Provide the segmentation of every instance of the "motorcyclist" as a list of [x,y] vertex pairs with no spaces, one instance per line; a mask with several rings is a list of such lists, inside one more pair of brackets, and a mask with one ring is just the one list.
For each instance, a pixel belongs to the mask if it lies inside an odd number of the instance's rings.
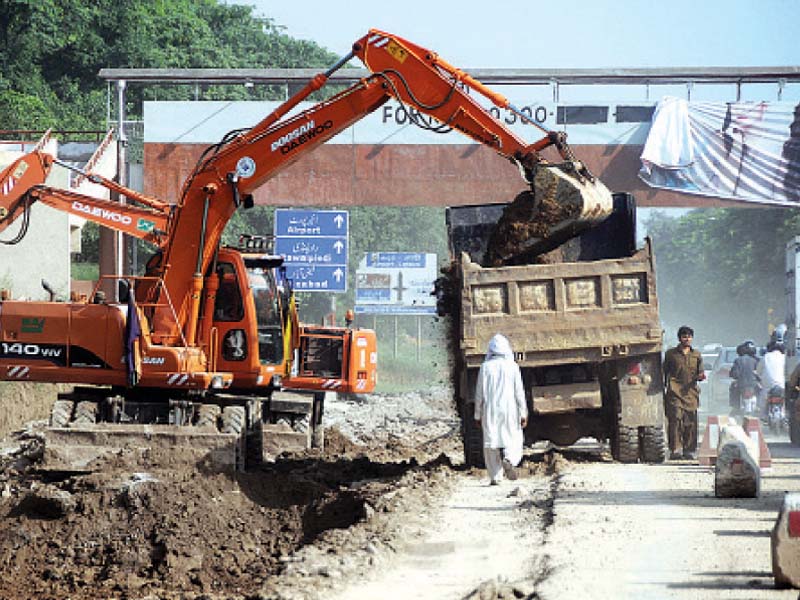
[[759,396],[759,407],[763,415],[766,416],[766,401],[769,390],[776,386],[785,389],[785,348],[783,342],[770,341],[767,347],[767,351],[762,360],[758,364],[756,372],[759,377],[761,388]]
[[752,389],[755,393],[758,389],[758,379],[756,373],[756,369],[759,362],[756,356],[756,349],[755,345],[752,341],[748,340],[737,346],[737,356],[730,370],[730,376],[733,380],[730,386],[730,404],[733,412],[739,412],[740,409],[746,412],[751,412],[755,410],[755,407],[745,407],[741,405],[742,394],[747,388]]

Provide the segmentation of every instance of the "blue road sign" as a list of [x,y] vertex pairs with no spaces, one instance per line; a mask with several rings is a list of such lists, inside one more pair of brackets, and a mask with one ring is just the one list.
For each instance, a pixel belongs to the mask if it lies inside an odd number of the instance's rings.
[[414,252],[370,252],[366,254],[366,268],[424,268],[426,265],[426,254]]
[[299,263],[308,264],[345,265],[348,250],[346,238],[333,237],[329,238],[325,237],[277,237],[275,244],[275,252],[285,257],[286,264],[295,264]]
[[347,211],[331,210],[317,210],[275,209],[275,252],[284,257],[288,278],[292,280],[294,289],[298,291],[321,292],[345,292],[347,288],[347,269],[349,216]]
[[355,314],[395,315],[425,315],[434,316],[438,313],[435,306],[410,306],[382,305],[378,304],[374,305],[355,304]]
[[339,210],[313,210],[275,209],[275,237],[287,236],[338,237],[348,237],[349,219],[348,212]]
[[311,292],[337,292],[346,291],[346,267],[342,266],[301,265],[286,265],[286,276],[292,281],[293,287],[296,291]]

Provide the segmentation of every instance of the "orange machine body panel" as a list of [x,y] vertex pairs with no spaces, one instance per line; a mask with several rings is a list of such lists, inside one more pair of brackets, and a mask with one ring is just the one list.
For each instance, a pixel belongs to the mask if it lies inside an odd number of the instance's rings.
[[[127,373],[125,329],[128,305],[22,301],[7,300],[0,303],[0,380],[53,382],[121,386],[127,386]],[[138,385],[142,387],[173,388],[177,390],[208,389],[213,375],[207,372],[204,354],[198,349],[154,345],[149,343],[146,320],[142,319],[142,343],[138,359],[141,371]],[[230,383],[230,377],[223,377],[226,383]]]
[[284,381],[284,386],[290,389],[297,389],[365,394],[373,392],[377,381],[377,342],[374,330],[327,327],[302,326],[300,330],[300,339],[297,363],[288,379]]

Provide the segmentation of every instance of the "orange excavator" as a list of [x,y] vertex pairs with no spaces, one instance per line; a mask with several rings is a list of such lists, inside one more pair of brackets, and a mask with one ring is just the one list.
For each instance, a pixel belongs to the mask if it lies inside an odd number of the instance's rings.
[[[89,179],[127,198],[123,204],[44,186],[48,171],[60,161],[37,147],[0,173],[0,232],[22,217],[23,231],[31,204],[39,201],[151,243],[156,247],[142,277],[120,277],[117,302],[73,301],[69,302],[0,300],[0,379],[81,384],[55,402],[51,418],[51,447],[81,436],[85,446],[101,446],[117,435],[121,448],[133,444],[144,428],[150,444],[161,434],[170,446],[178,440],[209,455],[223,455],[240,467],[270,451],[278,451],[288,435],[301,435],[313,441],[315,428],[321,429],[321,391],[368,393],[376,386],[376,334],[367,329],[304,326],[299,321],[290,282],[281,274],[281,259],[250,243],[244,249],[221,246],[221,233],[235,211],[253,206],[251,192],[300,158],[392,98],[440,122],[438,130],[455,130],[497,151],[519,168],[530,187],[547,190],[547,197],[568,204],[571,221],[601,219],[611,208],[611,195],[571,153],[563,133],[551,132],[529,145],[496,118],[473,96],[480,96],[493,105],[517,113],[523,121],[535,125],[503,97],[431,52],[392,34],[372,30],[353,45],[352,50],[251,129],[233,131],[204,152],[175,203],[149,197],[87,172]],[[290,116],[300,103],[327,84],[330,75],[356,56],[372,73],[347,89]],[[308,402],[287,397],[286,390],[317,392]],[[541,152],[551,146],[557,151],[557,162],[546,161]],[[82,455],[72,450],[67,462],[79,463]]]

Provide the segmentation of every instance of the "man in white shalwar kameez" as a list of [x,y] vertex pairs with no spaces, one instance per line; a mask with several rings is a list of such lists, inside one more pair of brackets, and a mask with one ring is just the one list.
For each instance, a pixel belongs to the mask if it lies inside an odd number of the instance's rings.
[[474,418],[482,428],[485,462],[492,486],[498,484],[504,471],[507,478],[516,480],[517,476],[515,468],[522,458],[523,440],[523,429],[527,423],[528,412],[520,370],[514,359],[510,343],[503,335],[497,334],[490,340],[485,360],[480,367],[475,394],[475,409]]

